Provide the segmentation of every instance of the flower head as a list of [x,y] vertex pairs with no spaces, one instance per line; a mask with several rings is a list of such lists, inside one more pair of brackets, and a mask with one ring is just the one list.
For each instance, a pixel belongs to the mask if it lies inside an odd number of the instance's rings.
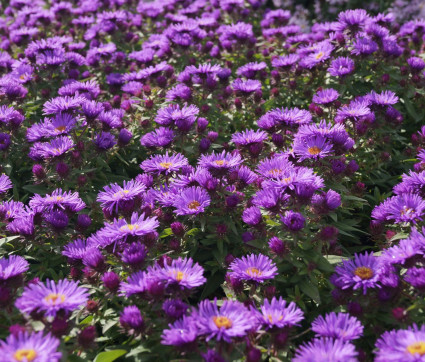
[[346,341],[357,339],[361,337],[363,333],[363,326],[357,318],[353,317],[346,313],[335,313],[333,312],[328,314],[324,317],[320,316],[313,321],[312,326],[312,330],[318,335],[322,337],[329,337]]
[[269,279],[273,279],[276,274],[277,276],[277,268],[270,258],[264,255],[260,254],[256,255],[254,254],[250,254],[239,259],[235,259],[229,266],[230,271],[228,272],[229,276],[239,280],[246,281],[252,281],[261,283]]
[[193,187],[187,188],[182,191],[176,196],[174,200],[173,205],[176,209],[174,212],[178,215],[195,215],[204,212],[206,207],[210,205],[211,200],[209,195],[203,188],[194,186]]
[[323,338],[318,338],[299,347],[293,360],[295,362],[308,362],[312,361],[319,362],[339,361],[350,362],[356,362],[358,354],[355,349],[355,346],[348,342],[339,339]]
[[298,308],[294,302],[288,303],[280,297],[279,299],[274,298],[270,301],[266,298],[261,308],[261,313],[258,317],[261,323],[269,328],[278,328],[291,327],[297,325],[303,318],[303,312]]

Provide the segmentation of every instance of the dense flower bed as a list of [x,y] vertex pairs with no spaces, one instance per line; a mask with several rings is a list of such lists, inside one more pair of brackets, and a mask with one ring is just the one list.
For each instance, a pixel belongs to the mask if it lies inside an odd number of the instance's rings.
[[398,22],[392,13],[371,14],[361,9],[341,11],[332,22],[318,22],[304,28],[287,9],[269,9],[262,0],[159,0],[151,2],[81,0],[76,3],[11,0],[0,18],[0,166],[1,221],[0,258],[0,361],[103,361],[124,360],[287,361],[416,361],[425,360],[425,222],[425,136],[424,59],[425,21]]

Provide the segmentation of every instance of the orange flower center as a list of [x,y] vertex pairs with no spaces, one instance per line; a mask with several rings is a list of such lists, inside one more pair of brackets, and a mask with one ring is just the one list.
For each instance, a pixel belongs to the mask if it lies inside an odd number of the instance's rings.
[[192,210],[197,210],[200,206],[201,205],[198,201],[194,200],[196,201],[193,201],[188,204],[188,208]]
[[408,206],[404,206],[401,211],[402,212],[400,212],[402,216],[411,214],[415,212],[415,209],[407,207]]
[[159,164],[161,165],[160,166],[166,169],[169,169],[173,164],[170,162],[163,162]]
[[323,52],[319,52],[315,57],[317,59],[321,59],[324,55],[324,53]]
[[257,268],[255,267],[251,267],[246,270],[246,273],[251,276],[259,276],[263,273]]
[[214,315],[213,320],[215,324],[218,328],[223,328],[228,329],[232,327],[232,323],[230,319],[224,316],[215,316]]
[[182,279],[183,281],[184,275],[184,273],[180,271],[177,271],[176,274],[176,279],[179,283]]
[[216,163],[216,164],[220,166],[224,165],[225,164],[225,160],[218,160],[214,162]]
[[407,347],[407,352],[408,352],[413,355],[418,354],[422,356],[423,355],[425,355],[425,342],[421,341],[420,341],[412,344]]
[[66,128],[65,126],[59,126],[54,129],[58,132],[63,132],[67,129]]
[[37,356],[37,354],[35,350],[33,349],[19,349],[15,352],[14,357],[16,361],[20,361],[30,362],[34,360]]
[[363,280],[367,280],[372,278],[374,273],[372,269],[368,267],[359,267],[355,269],[354,274],[359,277]]
[[65,295],[56,293],[49,293],[44,299],[45,301],[54,305],[62,303],[65,301]]
[[311,155],[316,155],[320,153],[321,151],[321,149],[317,146],[312,146],[314,147],[310,147],[309,146],[308,151]]
[[124,231],[127,229],[130,231],[136,230],[140,227],[136,224],[128,224],[123,226],[120,228],[123,232]]

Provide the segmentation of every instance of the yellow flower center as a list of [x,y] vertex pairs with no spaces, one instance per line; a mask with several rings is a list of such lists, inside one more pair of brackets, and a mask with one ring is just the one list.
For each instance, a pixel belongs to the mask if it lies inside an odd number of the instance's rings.
[[116,192],[114,195],[115,198],[120,197],[122,197],[129,193],[129,190],[121,190],[123,191]]
[[232,327],[232,323],[230,319],[224,316],[215,316],[214,315],[213,320],[215,324],[218,328],[223,328],[228,329]]
[[422,356],[423,355],[425,355],[425,342],[421,341],[420,341],[412,344],[407,347],[407,352],[408,352],[413,355],[418,354]]
[[[272,322],[273,324],[273,316],[271,314],[267,314],[269,315],[267,316],[271,324]],[[277,319],[277,321],[281,321],[283,318],[282,314],[281,317],[280,315]]]
[[408,206],[404,206],[401,211],[401,216],[407,215],[411,214],[415,212],[415,209],[407,207]]
[[27,74],[22,74],[19,78],[19,79],[24,80],[26,75]]
[[316,155],[320,153],[321,151],[321,149],[317,146],[312,146],[314,147],[310,147],[309,146],[308,151],[311,155]]
[[169,169],[173,164],[170,162],[163,162],[159,164],[161,165],[160,166],[166,169]]
[[43,299],[47,302],[54,305],[62,303],[65,301],[65,295],[56,293],[50,293]]
[[225,160],[218,160],[214,162],[219,166],[221,166],[225,164]]
[[196,201],[193,201],[188,204],[188,208],[192,210],[197,210],[200,206],[201,205],[198,201],[194,200]]
[[259,276],[263,273],[257,268],[255,267],[251,267],[246,270],[246,273],[251,276]]
[[182,279],[183,281],[184,275],[184,273],[180,271],[177,271],[176,274],[176,279],[179,283]]
[[139,227],[139,225],[135,224],[129,224],[122,226],[120,229],[120,230],[125,231],[127,228],[130,231],[137,230]]
[[19,349],[15,352],[14,357],[16,361],[20,361],[30,362],[34,360],[37,356],[37,354],[35,350],[33,349]]
[[359,277],[363,280],[367,280],[372,278],[374,273],[372,269],[368,267],[359,267],[355,269],[354,274]]
[[64,126],[59,126],[54,129],[59,133],[60,132],[64,132],[66,129],[66,127]]
[[279,169],[273,169],[268,172],[270,174],[268,175],[277,176],[281,173],[281,170]]
[[323,52],[319,52],[315,57],[317,60],[322,58],[324,55],[324,53]]

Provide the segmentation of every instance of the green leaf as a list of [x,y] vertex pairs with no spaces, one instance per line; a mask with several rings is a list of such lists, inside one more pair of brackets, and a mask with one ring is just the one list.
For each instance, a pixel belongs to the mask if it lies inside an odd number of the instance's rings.
[[17,236],[13,236],[7,237],[0,239],[0,247],[4,245],[6,243],[8,243],[20,237],[18,234]]
[[94,360],[94,362],[111,362],[124,355],[128,352],[125,350],[119,349],[121,350],[112,350],[99,353]]
[[44,186],[40,185],[25,185],[27,186],[23,186],[23,189],[30,192],[35,194],[39,194],[43,196],[43,195],[47,194],[48,191],[47,190]]
[[303,280],[299,285],[302,292],[312,299],[313,299],[314,302],[318,304],[320,303],[320,296],[318,288],[310,281],[308,280]]

